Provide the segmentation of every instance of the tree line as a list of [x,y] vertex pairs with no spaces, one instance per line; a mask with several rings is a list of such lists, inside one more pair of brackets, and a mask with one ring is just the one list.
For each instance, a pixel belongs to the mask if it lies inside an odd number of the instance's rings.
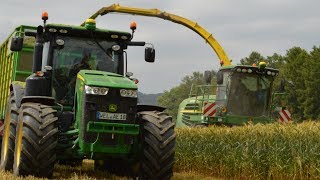
[[[251,52],[248,57],[240,58],[240,65],[248,65],[257,64],[262,61],[266,62],[268,67],[279,69],[280,75],[275,79],[274,92],[279,88],[281,79],[285,84],[285,89],[287,105],[288,108],[291,112],[294,119],[298,121],[309,119],[315,120],[320,118],[320,46],[314,46],[310,52],[300,47],[294,47],[286,51],[285,55],[281,55],[275,52],[272,56],[264,56],[260,53],[256,51]],[[158,104],[167,107],[167,112],[175,118],[177,114],[179,104],[185,99],[189,97],[190,89],[193,84],[204,84],[203,72],[193,72],[192,74],[184,77],[179,85],[163,93],[158,99]],[[213,77],[216,71],[212,71]],[[215,84],[214,78],[211,83]]]

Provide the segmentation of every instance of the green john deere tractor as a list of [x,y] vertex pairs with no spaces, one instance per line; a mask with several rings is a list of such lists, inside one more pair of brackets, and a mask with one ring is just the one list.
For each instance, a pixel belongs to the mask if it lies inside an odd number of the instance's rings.
[[[210,85],[210,72],[206,70],[205,75],[206,81],[209,85],[195,85],[191,90],[189,98],[183,100],[179,106],[176,124],[176,127],[185,127],[183,126],[200,127],[214,124],[219,125],[223,124],[228,126],[241,125],[248,123],[268,123],[275,122],[275,119],[278,117],[277,106],[275,99],[281,99],[285,95],[282,92],[272,93],[274,81],[279,72],[278,70],[266,67],[266,63],[262,62],[257,66],[231,65],[221,67],[217,74],[217,85]],[[284,90],[284,84],[282,83],[280,89]]]
[[[108,171],[120,175],[128,175],[148,179],[169,179],[173,173],[175,146],[174,124],[171,117],[164,113],[162,107],[142,105],[137,105],[137,85],[127,70],[127,55],[125,50],[131,46],[146,46],[145,42],[132,41],[135,25],[131,27],[132,33],[100,29],[96,28],[95,21],[91,19],[87,20],[84,26],[75,26],[56,24],[46,24],[47,15],[43,14],[44,26],[33,27],[25,26],[16,29],[9,39],[1,47],[1,67],[0,72],[5,75],[0,80],[0,94],[2,99],[6,99],[6,103],[1,101],[0,108],[0,127],[4,129],[0,137],[2,141],[1,161],[0,168],[4,170],[13,170],[15,175],[32,175],[42,177],[52,177],[54,163],[71,164],[80,164],[83,159],[93,159],[95,163],[95,169]],[[155,51],[151,45],[145,48],[145,61],[154,63]],[[23,41],[28,37],[35,37],[34,50]],[[29,53],[28,57],[33,55],[33,61],[24,57],[25,52]]]

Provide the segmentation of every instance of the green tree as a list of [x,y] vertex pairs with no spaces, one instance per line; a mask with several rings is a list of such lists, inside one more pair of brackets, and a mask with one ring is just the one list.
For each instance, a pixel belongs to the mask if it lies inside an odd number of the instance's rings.
[[282,71],[287,82],[286,90],[288,101],[288,105],[290,108],[295,118],[301,119],[305,119],[305,115],[304,112],[305,108],[303,104],[309,97],[306,96],[304,90],[306,86],[305,79],[306,79],[307,71],[308,71],[307,66],[309,59],[309,55],[307,51],[299,47],[294,47],[286,51],[287,52],[285,58],[286,64],[283,66]]
[[280,55],[276,53],[275,53],[271,56],[267,56],[266,61],[268,65],[268,67],[274,68],[276,69],[280,69],[285,65],[286,61],[285,57]]
[[311,119],[319,119],[320,117],[320,70],[319,72],[320,66],[320,47],[313,47],[313,49],[307,59],[304,66],[305,68],[304,74],[305,86],[301,91],[302,95],[301,99],[303,99],[302,106],[303,104],[304,109],[303,113],[306,118]]
[[241,59],[240,61],[241,65],[250,65],[257,64],[263,60],[265,60],[265,58],[259,53],[255,51],[254,51],[250,54],[248,55],[250,56]]

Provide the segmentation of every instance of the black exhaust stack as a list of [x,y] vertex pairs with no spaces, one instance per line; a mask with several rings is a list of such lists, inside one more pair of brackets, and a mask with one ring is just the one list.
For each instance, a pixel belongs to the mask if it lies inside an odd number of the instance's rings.
[[37,71],[41,71],[42,61],[43,45],[43,28],[42,26],[38,26],[37,29],[36,40],[34,48],[33,65],[33,73],[36,73]]
[[43,26],[38,26],[37,29],[35,47],[34,45],[33,66],[33,74],[29,76],[26,80],[25,98],[31,98],[33,102],[33,100],[43,100],[43,98],[51,97],[51,78],[46,76],[43,72],[37,73],[41,71],[42,65],[43,45],[44,41],[44,30]]

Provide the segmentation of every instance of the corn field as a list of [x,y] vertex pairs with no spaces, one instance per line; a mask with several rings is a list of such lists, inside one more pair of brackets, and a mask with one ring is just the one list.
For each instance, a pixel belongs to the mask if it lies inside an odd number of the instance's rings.
[[235,127],[231,128],[227,127],[194,128],[195,129],[185,128],[176,130],[177,136],[176,158],[175,171],[197,172],[213,176],[227,178],[235,178],[264,179],[268,178],[295,179],[320,178],[320,123],[312,122],[306,122],[301,124],[296,124],[282,125],[278,124],[258,125],[250,125],[242,127]]

